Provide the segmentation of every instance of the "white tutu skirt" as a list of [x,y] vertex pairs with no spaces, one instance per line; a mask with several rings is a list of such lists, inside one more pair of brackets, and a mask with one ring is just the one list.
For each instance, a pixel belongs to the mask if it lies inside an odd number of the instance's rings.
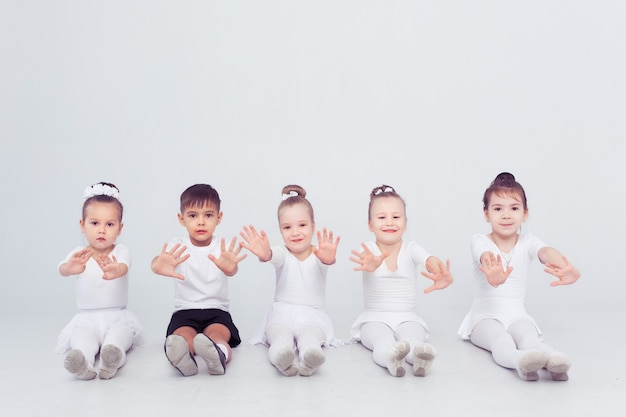
[[501,323],[506,330],[512,324],[518,321],[530,321],[535,327],[540,339],[542,339],[542,334],[540,328],[533,318],[524,311],[519,312],[516,314],[499,314],[477,313],[472,311],[465,316],[463,321],[458,330],[458,335],[464,340],[470,340],[472,331],[477,324],[483,320],[492,319]]
[[58,337],[57,341],[56,352],[63,353],[70,349],[71,338],[78,329],[91,331],[100,338],[101,343],[109,330],[115,327],[122,326],[126,326],[132,329],[134,335],[133,346],[141,345],[142,333],[142,326],[137,316],[131,311],[127,309],[98,309],[96,310],[82,310],[76,314],[68,324],[63,328]]
[[265,336],[265,332],[267,328],[275,324],[280,324],[289,327],[293,332],[297,336],[300,329],[310,326],[318,327],[322,329],[326,337],[325,346],[334,345],[334,329],[331,321],[328,315],[323,310],[312,307],[281,302],[274,302],[261,323],[248,343],[253,344],[263,344],[267,346],[267,342]]
[[483,320],[488,319],[492,319],[501,323],[506,330],[511,324],[517,321],[530,321],[535,327],[541,339],[541,331],[535,320],[527,313],[522,298],[513,299],[509,297],[481,297],[474,300],[470,310],[466,315],[458,330],[458,335],[464,340],[469,340],[474,327]]
[[399,325],[406,322],[418,322],[426,331],[426,336],[427,338],[430,334],[428,327],[424,320],[418,316],[415,312],[390,312],[368,311],[363,311],[357,318],[351,327],[350,333],[352,338],[357,341],[360,341],[360,329],[364,324],[372,322],[378,322],[383,323],[390,327],[395,333]]

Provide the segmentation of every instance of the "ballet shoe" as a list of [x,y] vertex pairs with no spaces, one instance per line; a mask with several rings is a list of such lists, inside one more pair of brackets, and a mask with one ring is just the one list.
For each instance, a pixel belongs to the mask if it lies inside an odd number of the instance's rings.
[[556,353],[550,354],[546,363],[545,367],[549,372],[553,380],[558,381],[566,381],[569,379],[568,372],[571,366],[571,362],[570,358],[566,355],[557,351]]
[[410,346],[408,342],[404,341],[399,341],[394,344],[390,353],[387,369],[391,375],[397,377],[401,377],[405,375],[406,371],[404,367],[404,360],[406,356],[410,350]]
[[100,355],[100,360],[98,378],[108,380],[115,376],[122,362],[124,354],[121,349],[113,345],[109,344],[104,346],[101,350]]
[[72,349],[66,354],[64,361],[64,366],[67,371],[75,375],[78,379],[85,380],[90,380],[95,378],[97,374],[93,368],[87,361],[84,355],[80,350],[76,349]]
[[305,351],[301,356],[299,371],[299,376],[311,376],[325,361],[325,356],[323,350],[320,348],[312,348]]
[[423,343],[415,346],[413,353],[413,375],[416,376],[422,377],[426,376],[429,372],[432,364],[437,354],[435,347],[429,343]]
[[546,363],[547,356],[544,352],[536,351],[528,351],[520,358],[516,368],[519,376],[522,380],[531,381],[535,381],[539,379],[538,371],[543,368]]

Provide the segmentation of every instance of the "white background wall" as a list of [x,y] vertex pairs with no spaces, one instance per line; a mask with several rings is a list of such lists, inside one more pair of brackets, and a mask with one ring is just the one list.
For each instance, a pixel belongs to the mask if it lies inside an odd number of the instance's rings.
[[[293,2],[287,1],[1,1],[0,6],[0,190],[2,287],[0,309],[2,315],[32,313],[58,317],[59,329],[75,310],[72,281],[58,276],[56,265],[82,238],[78,226],[84,186],[102,180],[118,184],[126,211],[122,239],[133,252],[131,306],[144,320],[149,338],[161,339],[171,311],[172,283],[151,273],[150,261],[168,239],[185,231],[176,220],[179,193],[192,183],[205,182],[214,185],[222,195],[224,218],[218,232],[231,238],[247,223],[267,230],[273,243],[280,243],[275,214],[283,184],[304,185],[315,208],[318,227],[328,226],[342,237],[337,261],[328,276],[327,309],[342,337],[361,308],[361,281],[347,257],[371,236],[366,226],[369,191],[382,183],[393,185],[407,200],[410,227],[405,238],[418,241],[439,257],[451,259],[456,283],[445,291],[420,297],[420,313],[435,327],[437,314],[459,314],[459,323],[471,297],[469,240],[473,233],[489,231],[482,215],[481,197],[497,173],[510,170],[525,187],[531,208],[527,228],[564,252],[582,271],[583,277],[574,287],[552,288],[538,266],[528,302],[535,316],[553,314],[559,304],[574,303],[585,309],[599,303],[613,303],[620,309],[626,286],[622,269],[625,201],[626,7],[622,1],[338,1]],[[246,258],[231,285],[233,317],[246,337],[272,300],[274,268]]]

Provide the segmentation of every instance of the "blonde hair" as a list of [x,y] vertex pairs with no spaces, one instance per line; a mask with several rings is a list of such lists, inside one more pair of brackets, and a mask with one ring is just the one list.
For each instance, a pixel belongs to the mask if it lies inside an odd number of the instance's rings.
[[279,217],[282,209],[293,206],[299,204],[304,204],[307,208],[309,212],[311,220],[314,224],[314,212],[311,204],[306,198],[306,192],[304,188],[298,185],[287,185],[282,188],[283,199],[279,205],[277,213]]

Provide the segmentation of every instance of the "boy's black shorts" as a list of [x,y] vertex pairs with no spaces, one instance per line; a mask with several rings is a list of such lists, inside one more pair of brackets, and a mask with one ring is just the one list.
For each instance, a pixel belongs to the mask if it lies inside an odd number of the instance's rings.
[[187,310],[181,310],[174,312],[168,325],[166,337],[174,333],[175,330],[181,327],[187,326],[195,329],[198,333],[202,333],[209,325],[218,323],[227,327],[231,333],[231,337],[228,342],[231,347],[235,347],[239,345],[241,341],[237,327],[233,323],[230,313],[219,309],[191,309]]

